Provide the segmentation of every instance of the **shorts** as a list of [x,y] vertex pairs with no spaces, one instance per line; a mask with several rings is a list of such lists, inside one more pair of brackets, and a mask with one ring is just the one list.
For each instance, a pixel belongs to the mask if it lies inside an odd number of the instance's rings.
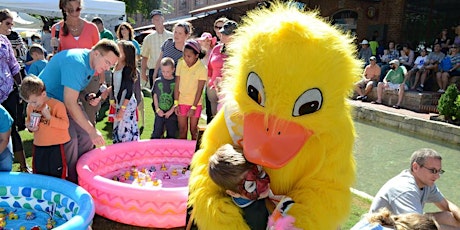
[[373,87],[376,87],[378,82],[379,81],[372,81],[372,80],[366,83],[364,79],[363,79],[359,81],[355,84],[360,88],[364,88],[368,85],[366,84],[372,84]]
[[13,153],[12,148],[11,137],[8,145],[3,152],[0,152],[0,171],[10,171],[12,170],[13,160]]
[[[178,116],[187,116],[187,114],[191,107],[191,105],[187,105],[179,104],[178,107],[179,112]],[[199,118],[201,116],[202,106],[200,105],[198,105],[195,111],[195,113],[193,117]]]
[[[385,89],[388,90],[399,90],[399,88],[401,84],[397,84],[389,82],[388,83],[388,88]],[[406,84],[404,84],[404,89],[407,90],[408,88]]]
[[45,146],[39,146],[33,145],[33,171],[35,174],[39,174],[51,176],[63,179],[65,179],[67,175],[67,165],[64,148],[64,144],[57,144],[59,145]]

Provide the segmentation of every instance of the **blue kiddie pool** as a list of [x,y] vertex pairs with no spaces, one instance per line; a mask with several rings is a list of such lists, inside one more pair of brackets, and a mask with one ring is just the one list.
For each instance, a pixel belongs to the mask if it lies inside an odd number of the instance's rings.
[[90,194],[80,186],[64,180],[47,176],[32,174],[9,172],[0,172],[0,229],[18,229],[22,228],[28,230],[38,226],[43,230],[51,228],[65,230],[76,229],[86,230],[92,222],[95,212],[94,202]]

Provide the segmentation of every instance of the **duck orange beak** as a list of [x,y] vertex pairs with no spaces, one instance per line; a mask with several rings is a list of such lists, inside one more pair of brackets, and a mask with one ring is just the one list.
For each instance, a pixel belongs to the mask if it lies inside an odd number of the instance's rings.
[[297,123],[281,119],[271,115],[268,117],[268,121],[266,122],[265,114],[255,113],[244,116],[243,145],[244,154],[247,160],[251,162],[265,167],[277,169],[282,167],[288,163],[291,159],[295,157],[300,149],[314,132],[305,128]]

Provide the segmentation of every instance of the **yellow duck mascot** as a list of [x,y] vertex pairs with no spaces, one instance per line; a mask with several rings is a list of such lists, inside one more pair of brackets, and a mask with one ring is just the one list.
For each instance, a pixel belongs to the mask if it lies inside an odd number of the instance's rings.
[[208,126],[203,135],[201,148],[193,157],[191,167],[189,205],[193,206],[194,220],[199,230],[232,230],[249,229],[242,215],[242,210],[236,206],[225,192],[212,181],[208,173],[209,157],[221,146],[228,143],[238,144],[243,147],[245,157],[251,162],[262,165],[271,178],[270,187],[275,195],[285,195],[291,197],[295,202],[289,212],[295,219],[295,227],[303,229],[317,229],[322,230],[337,229],[348,217],[351,200],[350,187],[355,179],[355,165],[352,152],[355,135],[354,128],[346,98],[351,92],[355,81],[362,71],[360,67],[362,63],[356,59],[355,48],[350,37],[320,18],[316,12],[302,12],[289,4],[276,2],[270,8],[258,9],[249,12],[238,29],[228,49],[230,54],[227,60],[224,74],[225,101],[224,106]]

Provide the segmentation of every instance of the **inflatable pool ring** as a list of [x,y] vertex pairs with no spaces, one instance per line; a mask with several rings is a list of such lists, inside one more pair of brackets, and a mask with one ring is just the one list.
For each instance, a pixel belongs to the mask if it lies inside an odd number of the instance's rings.
[[92,150],[81,157],[77,164],[77,171],[80,185],[92,195],[96,206],[96,213],[114,221],[137,226],[163,228],[171,228],[185,226],[188,192],[188,186],[170,188],[166,187],[143,187],[124,183],[105,176],[115,171],[125,168],[129,168],[135,165],[170,164],[179,164],[188,165],[194,153],[196,142],[184,140],[166,139],[157,139],[155,140],[143,140],[135,142],[120,143]]
[[95,213],[95,209],[93,200],[90,194],[81,187],[67,181],[60,179],[43,175],[12,172],[0,172],[0,207],[16,208],[25,209],[30,209],[32,213],[36,211],[44,212],[53,206],[53,214],[67,221],[63,224],[52,229],[61,230],[66,230],[71,229],[80,230],[88,229],[91,223]]

